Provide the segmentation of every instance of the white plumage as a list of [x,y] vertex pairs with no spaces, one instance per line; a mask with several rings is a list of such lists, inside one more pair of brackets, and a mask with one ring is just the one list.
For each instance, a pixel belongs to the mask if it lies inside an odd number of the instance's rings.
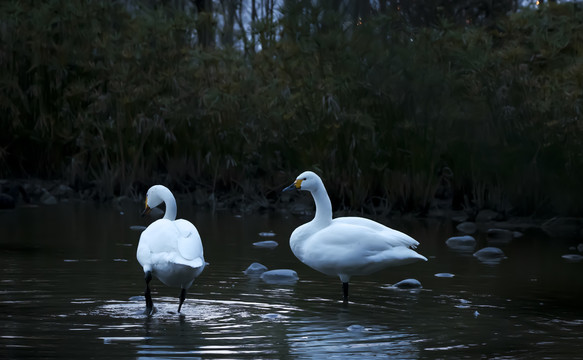
[[142,232],[137,250],[137,258],[145,273],[146,287],[145,295],[146,299],[146,313],[152,313],[153,305],[150,293],[149,283],[153,275],[168,286],[181,288],[180,300],[178,312],[180,312],[187,290],[193,283],[195,279],[203,270],[206,265],[203,254],[203,248],[200,236],[195,226],[187,220],[180,219],[176,220],[176,201],[170,190],[161,185],[155,185],[150,188],[147,193],[144,213],[164,202],[166,207],[166,211],[164,217],[152,223]]
[[316,270],[331,276],[338,276],[343,283],[344,301],[348,300],[348,283],[352,275],[368,275],[387,267],[407,264],[420,260],[428,260],[413,250],[419,243],[414,239],[403,233],[366,218],[358,217],[342,217],[333,219],[331,203],[323,183],[317,174],[307,171],[298,176],[294,183],[283,190],[297,189],[310,191],[316,204],[316,213],[313,220],[296,228],[290,236],[290,247],[295,256],[302,262]]

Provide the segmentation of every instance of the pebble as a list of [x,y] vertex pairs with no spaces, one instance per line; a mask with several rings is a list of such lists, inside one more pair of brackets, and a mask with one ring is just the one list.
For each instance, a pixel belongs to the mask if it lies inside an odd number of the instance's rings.
[[278,246],[278,243],[275,241],[270,240],[268,241],[262,241],[253,243],[254,246],[261,248],[274,248]]
[[456,275],[449,273],[437,273],[433,275],[436,277],[443,278],[452,278]]
[[277,235],[273,232],[260,232],[258,235],[261,237],[273,237]]
[[569,261],[574,262],[578,262],[582,260],[583,260],[583,256],[578,254],[564,254],[566,255],[562,255],[562,259],[563,258]]
[[351,325],[347,327],[347,331],[352,332],[356,332],[358,333],[366,331],[366,329],[365,327],[361,325],[355,324],[356,325]]

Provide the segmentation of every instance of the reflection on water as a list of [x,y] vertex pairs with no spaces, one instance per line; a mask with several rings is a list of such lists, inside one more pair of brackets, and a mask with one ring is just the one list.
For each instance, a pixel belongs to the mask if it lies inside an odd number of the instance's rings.
[[[428,257],[429,262],[388,269],[368,277],[353,277],[351,303],[344,307],[340,281],[315,272],[294,258],[287,244],[290,231],[306,220],[280,214],[236,215],[227,213],[211,215],[181,206],[181,216],[190,219],[199,228],[209,265],[190,290],[180,315],[176,313],[179,291],[152,280],[152,293],[157,312],[152,316],[144,315],[143,274],[134,256],[141,228],[148,221],[139,217],[140,204],[121,210],[109,206],[71,203],[50,207],[24,208],[0,213],[0,272],[0,306],[3,316],[0,322],[0,358],[59,357],[130,356],[144,358],[343,358],[347,357],[364,358],[581,358],[583,353],[583,313],[580,308],[583,291],[583,263],[562,258],[575,243],[547,239],[527,234],[506,244],[496,244],[505,254],[498,263],[482,263],[468,251],[460,251],[445,244],[446,239],[459,234],[450,223],[433,221],[392,222],[385,219],[376,219],[409,233],[421,242],[419,252]],[[292,269],[300,276],[297,282],[269,283],[243,272],[254,261],[273,269]],[[391,285],[408,278],[419,279],[423,288],[401,289]],[[476,251],[488,246],[487,237],[476,234]],[[265,248],[252,245],[267,239],[278,242],[278,246]]]

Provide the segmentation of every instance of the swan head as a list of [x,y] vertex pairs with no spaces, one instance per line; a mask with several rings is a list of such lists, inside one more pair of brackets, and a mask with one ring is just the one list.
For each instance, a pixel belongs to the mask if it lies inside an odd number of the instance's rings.
[[294,183],[282,190],[284,191],[293,190],[293,189],[302,190],[306,190],[311,192],[315,191],[323,186],[322,180],[318,175],[313,172],[309,171],[305,171],[298,176],[294,182]]
[[142,215],[146,215],[150,212],[152,208],[159,206],[164,200],[165,195],[170,191],[165,187],[161,185],[153,185],[147,192],[145,202],[145,208]]

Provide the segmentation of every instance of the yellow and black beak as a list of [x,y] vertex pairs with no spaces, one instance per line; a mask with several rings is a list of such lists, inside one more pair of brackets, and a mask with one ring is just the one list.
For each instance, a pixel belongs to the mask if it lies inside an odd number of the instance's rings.
[[141,214],[141,216],[144,216],[149,214],[151,210],[151,209],[148,205],[148,200],[146,196],[145,204],[145,208]]
[[293,184],[283,189],[282,192],[296,189],[301,189],[301,184],[303,180],[304,179],[296,179]]

